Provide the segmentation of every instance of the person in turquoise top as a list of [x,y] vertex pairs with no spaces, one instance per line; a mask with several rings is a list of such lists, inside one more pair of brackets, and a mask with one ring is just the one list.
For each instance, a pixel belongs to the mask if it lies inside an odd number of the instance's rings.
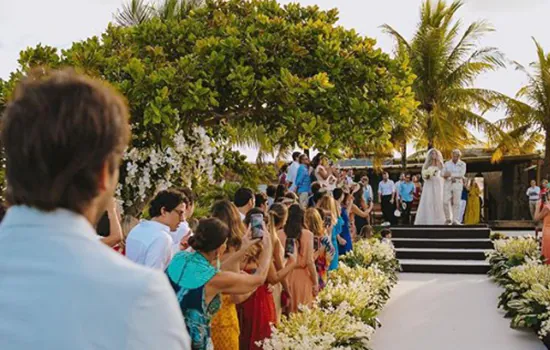
[[350,229],[350,221],[349,217],[348,210],[345,205],[342,204],[344,199],[344,191],[340,188],[336,188],[333,192],[333,198],[337,201],[338,205],[341,209],[341,213],[340,218],[342,219],[342,223],[340,237],[345,240],[345,244],[338,243],[338,249],[339,255],[344,255],[352,250],[352,241]]
[[405,180],[400,183],[398,188],[399,198],[399,207],[402,213],[401,214],[402,222],[405,226],[410,224],[411,213],[410,215],[413,200],[413,196],[415,189],[414,183],[411,180],[411,174],[407,173],[405,176]]
[[[259,266],[254,275],[242,274],[220,270],[221,264],[219,259],[223,254],[229,234],[229,228],[217,218],[201,219],[196,230],[190,238],[188,242],[194,252],[185,251],[179,253],[173,258],[166,271],[170,283],[175,292],[191,338],[192,349],[199,350],[213,350],[210,327],[211,319],[221,307],[221,293],[228,294],[243,294],[250,293],[265,282],[272,255],[272,243],[269,235],[264,233],[262,241],[263,249],[259,259]],[[237,254],[233,257],[243,257]]]

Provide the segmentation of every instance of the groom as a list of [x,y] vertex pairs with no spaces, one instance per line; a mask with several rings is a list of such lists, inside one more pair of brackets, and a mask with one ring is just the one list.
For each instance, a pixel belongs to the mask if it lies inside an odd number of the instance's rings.
[[[443,171],[443,176],[445,180],[444,191],[444,211],[446,219],[445,224],[451,224],[460,225],[460,216],[459,218],[461,196],[464,182],[464,177],[466,173],[466,164],[460,160],[461,154],[460,150],[454,150],[452,153],[452,160],[446,162]],[[452,217],[451,214],[451,208],[452,210]]]

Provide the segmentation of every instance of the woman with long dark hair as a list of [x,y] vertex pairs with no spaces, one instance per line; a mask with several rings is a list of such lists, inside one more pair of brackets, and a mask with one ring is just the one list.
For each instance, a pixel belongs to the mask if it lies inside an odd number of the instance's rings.
[[353,195],[353,200],[350,205],[350,213],[353,214],[356,232],[360,232],[364,226],[369,224],[369,220],[370,210],[365,211],[361,209],[367,206],[365,202],[363,193],[364,189],[362,184],[359,184],[359,188]]
[[314,296],[318,293],[319,287],[317,274],[314,263],[313,234],[304,227],[304,211],[297,203],[289,207],[288,218],[283,231],[280,234],[281,242],[286,242],[288,238],[294,240],[295,244],[294,248],[297,252],[297,266],[287,277],[289,292],[291,299],[289,309],[290,313],[299,311],[299,305],[304,305],[309,306],[313,302]]

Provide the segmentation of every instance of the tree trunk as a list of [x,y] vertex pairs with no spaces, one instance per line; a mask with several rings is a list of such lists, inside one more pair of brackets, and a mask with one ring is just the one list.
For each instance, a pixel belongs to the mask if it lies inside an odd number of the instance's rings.
[[401,155],[402,159],[401,160],[401,165],[403,169],[403,171],[406,171],[407,165],[407,142],[405,141],[404,140],[402,144]]
[[540,173],[541,177],[541,181],[545,179],[549,179],[550,171],[550,139],[549,130],[550,128],[546,128],[545,133],[546,133],[545,138],[545,151],[544,162],[541,168],[541,172]]

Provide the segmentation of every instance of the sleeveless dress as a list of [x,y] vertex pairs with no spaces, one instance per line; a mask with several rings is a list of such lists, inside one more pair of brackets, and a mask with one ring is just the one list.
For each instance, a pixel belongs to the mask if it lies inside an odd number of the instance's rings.
[[[446,222],[443,203],[444,188],[443,179],[440,175],[440,171],[438,167],[435,175],[430,178],[425,180],[415,221],[415,225],[442,225]],[[430,167],[427,169],[434,168],[435,167]]]
[[239,336],[240,330],[239,325],[239,321],[237,313],[236,306],[232,301],[230,295],[222,295],[222,305],[220,311],[215,316],[212,321],[212,340],[214,344],[214,348],[217,350],[234,350],[239,348]]
[[[542,254],[544,258],[546,264],[550,264],[550,214],[549,214],[544,217],[543,221],[542,240]],[[550,210],[550,205],[546,203],[546,205]]]
[[343,221],[342,217],[339,217],[337,223],[334,225],[331,237],[331,242],[335,250],[334,255],[329,267],[329,271],[333,270],[338,268],[339,262],[339,247],[338,243],[337,236],[341,234],[342,231]]
[[352,240],[350,230],[350,219],[348,215],[347,208],[342,207],[341,212],[341,216],[343,224],[342,225],[342,229],[340,235],[342,238],[346,240],[346,244],[342,245],[338,244],[338,249],[339,255],[344,255],[348,253],[348,252],[352,250]]
[[[239,318],[240,332],[239,342],[240,350],[259,350],[263,348],[256,345],[257,340],[258,342],[271,337],[271,325],[277,323],[277,316],[273,296],[269,291],[269,284],[266,283],[257,288],[255,292],[246,300],[237,306],[237,310]],[[248,273],[254,273],[254,271],[245,271]]]
[[192,349],[197,350],[212,350],[214,349],[211,339],[211,330],[210,325],[212,317],[220,308],[220,295],[216,295],[208,305],[205,299],[205,284],[213,278],[218,271],[199,252],[179,252],[172,260],[166,271],[169,280],[176,294],[191,340]]
[[335,253],[335,249],[332,244],[330,238],[326,236],[321,237],[314,237],[314,239],[319,241],[319,249],[324,248],[322,252],[318,256],[315,260],[315,264],[318,275],[319,287],[320,290],[324,289],[328,280],[328,269],[331,262]]

